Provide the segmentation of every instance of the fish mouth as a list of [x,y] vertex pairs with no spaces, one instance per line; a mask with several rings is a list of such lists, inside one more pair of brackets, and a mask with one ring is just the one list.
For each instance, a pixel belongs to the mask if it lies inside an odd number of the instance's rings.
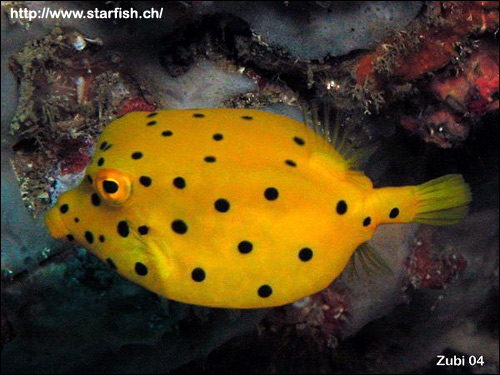
[[66,237],[70,233],[63,221],[58,210],[54,207],[55,208],[50,209],[48,213],[46,214],[45,219],[45,223],[52,237],[59,239]]

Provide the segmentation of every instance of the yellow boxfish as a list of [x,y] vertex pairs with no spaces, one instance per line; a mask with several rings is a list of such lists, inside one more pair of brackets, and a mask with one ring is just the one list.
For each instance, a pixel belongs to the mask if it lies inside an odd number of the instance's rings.
[[435,225],[456,224],[465,214],[471,198],[469,189],[461,175],[447,175],[417,186],[374,188],[369,178],[359,171],[323,137],[299,122],[285,116],[249,109],[196,109],[130,113],[110,123],[102,133],[85,177],[79,186],[62,194],[46,217],[46,223],[53,237],[67,239],[87,248],[124,277],[170,299],[192,304],[228,308],[257,308],[287,304],[319,291],[326,287],[342,272],[356,248],[370,239],[379,224],[416,222]]

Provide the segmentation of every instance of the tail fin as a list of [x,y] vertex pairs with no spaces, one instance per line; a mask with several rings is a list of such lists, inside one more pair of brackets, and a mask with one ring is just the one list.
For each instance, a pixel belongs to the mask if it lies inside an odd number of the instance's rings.
[[457,223],[467,214],[468,206],[471,200],[471,193],[468,184],[466,184],[462,176],[457,174],[450,174],[427,182],[415,187],[417,199],[417,205],[414,220],[415,222],[433,225],[452,225]]
[[372,224],[402,223],[414,222],[434,225],[450,225],[458,223],[467,213],[467,207],[471,199],[471,194],[468,186],[464,181],[462,176],[457,174],[449,174],[416,186],[390,187],[374,189],[373,198],[367,200],[367,208],[373,208],[378,214],[373,213]]

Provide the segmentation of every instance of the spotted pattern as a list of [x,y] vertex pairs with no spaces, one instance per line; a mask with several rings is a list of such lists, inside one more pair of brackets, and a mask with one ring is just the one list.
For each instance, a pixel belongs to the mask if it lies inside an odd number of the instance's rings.
[[216,200],[214,204],[215,209],[219,212],[223,212],[221,213],[227,212],[230,208],[230,203],[225,199],[221,198],[221,199]]
[[347,204],[344,200],[340,200],[337,204],[336,209],[337,214],[342,215],[343,215],[347,212],[348,208]]
[[201,282],[205,280],[206,276],[206,275],[205,271],[201,268],[198,267],[193,270],[191,274],[192,278],[195,282]]
[[277,189],[273,187],[269,187],[264,191],[264,195],[267,200],[272,201],[276,200],[278,198],[279,194],[278,190]]
[[146,176],[141,176],[139,180],[139,181],[143,186],[148,187],[151,185],[152,181],[152,179],[150,177]]
[[392,219],[396,218],[397,216],[398,218],[399,213],[399,209],[396,207],[394,208],[390,211],[389,217]]
[[184,189],[186,187],[186,183],[184,178],[180,177],[176,177],[175,179],[174,177],[173,184],[174,186],[179,189]]
[[309,248],[304,248],[299,251],[299,259],[304,262],[307,262],[311,260],[313,256],[313,251]]
[[91,244],[94,242],[94,237],[92,232],[90,231],[86,231],[84,234],[84,236],[88,243]]
[[140,276],[146,276],[148,273],[148,269],[144,264],[140,262],[136,262],[135,267],[135,272]]
[[271,296],[273,292],[272,287],[266,284],[259,287],[258,292],[259,297],[263,298],[267,298]]
[[180,234],[184,234],[188,231],[188,227],[186,223],[183,220],[177,219],[171,223],[171,227],[174,232]]
[[305,143],[304,139],[301,138],[296,136],[296,137],[293,138],[294,142],[300,146],[306,145],[305,144]]
[[103,142],[102,142],[99,148],[101,149],[99,150],[105,151],[109,150],[112,146],[112,145],[105,141]]
[[142,158],[143,157],[143,153],[141,152],[135,152],[131,154],[132,159],[137,160]]
[[206,156],[204,159],[205,162],[210,163],[214,163],[216,160],[217,159],[213,156]]
[[253,245],[251,242],[244,240],[245,241],[241,241],[238,245],[238,249],[241,254],[246,254],[250,253],[253,249]]
[[97,193],[93,193],[92,195],[91,193],[91,203],[95,206],[99,206],[101,202],[101,200],[98,194]]
[[[310,262],[315,255],[312,249],[307,246],[294,251],[289,256],[304,263]],[[188,232],[188,226],[184,220],[176,219],[171,222],[171,228],[173,232],[182,235]],[[207,276],[205,269],[200,267],[194,267],[191,272],[191,279],[197,283],[205,282]],[[224,198],[218,198],[212,205],[217,212],[223,213],[228,212],[231,208],[230,202]],[[269,298],[273,293],[273,288],[267,284],[257,285],[255,287],[260,298]],[[242,240],[237,245],[237,249],[240,254],[250,254],[254,249],[253,243],[247,240]],[[280,193],[276,187],[267,187],[264,191],[264,198],[269,201],[275,201],[280,197]],[[117,223],[117,232],[122,238],[127,238],[131,232],[127,221],[123,220]],[[115,181],[105,180],[102,184],[104,191],[109,194],[116,193],[120,187]],[[149,271],[147,266],[141,262],[136,262],[134,266],[135,273],[140,276],[146,276]],[[348,209],[347,203],[343,200],[338,200],[336,207],[337,215],[344,215]],[[172,181],[174,187],[178,189],[185,189],[187,185],[183,177],[177,176]],[[150,176],[140,176],[139,181],[141,185],[148,187],[153,183]],[[143,236],[149,234],[150,228],[146,225],[139,225],[136,232]],[[94,234],[90,231],[84,231],[84,237],[89,244],[94,243]],[[92,205],[99,206],[102,198],[94,192],[91,196]],[[287,167],[297,168],[297,162],[291,159],[281,160]],[[135,151],[130,154],[132,159],[137,160],[142,159],[145,155],[140,151]],[[306,142],[302,137],[294,136],[292,141],[299,146],[304,146]],[[224,135],[220,133],[212,133],[212,139],[217,142],[224,140]],[[104,152],[112,146],[109,142],[105,141],[100,144],[99,149]],[[217,160],[214,155],[204,156],[204,162],[213,163]],[[395,207],[389,213],[390,218],[396,218],[399,214],[399,209]],[[365,227],[371,225],[371,217],[367,215],[361,224]],[[116,264],[111,258],[107,258],[106,262],[112,269],[117,270]],[[62,204],[59,209],[63,214],[69,211],[68,204]],[[168,137],[173,135],[172,130],[165,130],[161,132],[161,136]],[[201,119],[206,117],[203,113],[193,113],[193,118]],[[106,162],[102,156],[97,162],[97,166],[101,166]],[[241,116],[241,119],[249,121],[255,119],[251,116]],[[145,117],[150,118],[157,116],[158,112],[151,112]],[[145,124],[151,126],[156,125],[158,121],[152,120]],[[105,238],[102,234],[97,237],[101,243],[105,242]],[[70,242],[75,240],[74,236],[70,234],[66,237]],[[86,177],[89,182],[93,183],[92,177],[88,174]],[[74,221],[80,222],[75,216]]]
[[117,226],[117,230],[119,235],[125,238],[128,237],[130,230],[127,222],[123,220],[119,222]]

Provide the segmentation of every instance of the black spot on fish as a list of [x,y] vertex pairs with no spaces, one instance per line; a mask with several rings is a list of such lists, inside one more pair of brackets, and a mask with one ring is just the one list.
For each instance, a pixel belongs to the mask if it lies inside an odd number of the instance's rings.
[[193,270],[191,274],[193,280],[197,282],[201,282],[205,280],[206,276],[205,271],[201,268],[198,267]]
[[135,265],[135,271],[138,275],[143,276],[147,275],[148,271],[148,269],[143,263],[139,262],[138,261]]
[[241,241],[238,245],[238,249],[240,253],[245,254],[246,254],[250,253],[253,249],[253,245],[251,242],[244,240],[246,241]]
[[186,185],[184,178],[180,177],[176,177],[175,179],[174,177],[173,184],[174,186],[180,189],[184,189]]
[[216,158],[213,156],[208,156],[204,158],[204,161],[208,163],[212,163],[216,161]]
[[99,238],[99,240],[101,243],[105,242],[105,238],[104,235],[100,235]]
[[161,134],[163,135],[161,136],[168,137],[169,137],[173,135],[173,132],[169,130],[165,131],[164,130]]
[[149,187],[151,185],[152,181],[150,177],[146,176],[141,176],[139,180],[142,185],[146,187]]
[[132,153],[131,157],[133,158],[131,159],[137,160],[142,158],[143,157],[143,153],[141,152],[135,152],[133,153]]
[[365,227],[370,225],[371,223],[371,219],[370,217],[366,217],[363,221],[363,226],[365,226]]
[[150,113],[145,117],[150,118],[157,116],[158,114],[158,112],[152,112]]
[[67,213],[69,209],[69,208],[68,204],[64,204],[60,206],[60,212],[63,214]]
[[129,234],[129,227],[126,221],[120,221],[117,226],[117,230],[121,237],[127,237]]
[[92,232],[88,231],[86,231],[84,235],[85,238],[89,244],[92,244],[94,241],[94,237]]
[[288,166],[295,167],[298,165],[293,161],[291,160],[286,160],[285,162]]
[[100,198],[99,198],[98,194],[94,193],[91,196],[91,203],[95,206],[99,206],[101,202]]
[[253,117],[251,116],[242,116],[241,118],[245,120],[253,120]]
[[117,268],[115,264],[112,259],[108,258],[107,257],[106,261],[109,267],[114,270],[117,270]]
[[271,296],[272,292],[273,292],[271,287],[268,285],[262,285],[258,290],[258,295],[262,298],[267,298],[267,297]]
[[69,241],[74,241],[74,239],[75,239],[73,235],[69,234],[68,233],[67,238]]
[[294,137],[293,139],[295,142],[296,143],[301,146],[302,146],[306,143],[305,142],[302,138],[298,137]]
[[193,117],[196,118],[204,118],[205,116],[205,115],[200,113],[197,113],[193,114]]
[[100,150],[104,150],[107,146],[109,144],[105,141],[103,142],[102,142],[100,146]]
[[348,208],[346,202],[343,200],[341,200],[337,203],[336,210],[339,215],[342,215],[346,213]]
[[181,220],[177,219],[172,222],[171,227],[173,231],[179,234],[184,234],[187,232],[188,228],[185,222]]
[[277,199],[279,195],[279,193],[277,189],[273,187],[272,187],[265,189],[264,195],[266,199],[272,201]]
[[153,126],[157,124],[157,122],[155,121],[151,121],[147,123],[147,126]]
[[87,175],[87,181],[92,184],[93,182],[92,177],[89,175]]
[[143,225],[138,228],[138,232],[142,235],[146,235],[149,231],[149,230],[148,226],[144,225]]
[[304,248],[300,250],[299,255],[299,259],[304,262],[306,262],[313,258],[313,251],[309,248]]
[[217,133],[213,135],[213,139],[216,141],[221,141],[223,139],[223,135],[219,133]]
[[103,165],[105,161],[104,158],[101,157],[101,159],[100,157],[97,163],[98,166],[102,166]]
[[75,223],[79,223],[80,219],[77,217],[74,218]]
[[229,202],[225,199],[221,198],[221,199],[216,200],[214,204],[215,209],[220,212],[226,212],[229,210],[230,206]]
[[393,208],[390,213],[389,216],[392,219],[396,218],[399,214],[399,209],[397,208]]
[[106,193],[111,194],[118,192],[119,186],[115,181],[109,180],[104,180],[103,183],[103,188]]

